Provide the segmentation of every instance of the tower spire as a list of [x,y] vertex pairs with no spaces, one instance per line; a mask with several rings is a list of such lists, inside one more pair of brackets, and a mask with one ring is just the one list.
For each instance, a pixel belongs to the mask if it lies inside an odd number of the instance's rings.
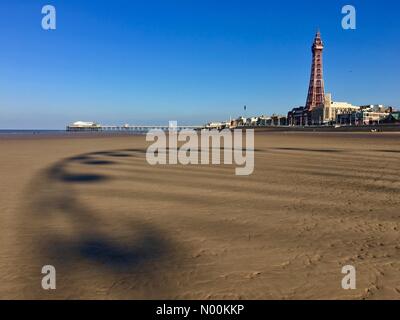
[[324,104],[325,96],[324,88],[323,71],[323,59],[322,55],[324,47],[319,29],[318,29],[313,42],[312,49],[312,61],[311,74],[308,93],[306,105],[306,109],[310,111],[319,106]]

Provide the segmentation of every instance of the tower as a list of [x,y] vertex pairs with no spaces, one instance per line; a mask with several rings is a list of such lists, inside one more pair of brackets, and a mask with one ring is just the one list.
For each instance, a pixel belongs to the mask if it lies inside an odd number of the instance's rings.
[[319,31],[318,31],[315,37],[312,47],[312,64],[310,81],[309,86],[308,95],[305,109],[308,111],[311,111],[315,108],[324,104],[325,96],[324,90],[323,69],[323,62],[322,55],[324,47],[323,43],[321,39],[321,35]]

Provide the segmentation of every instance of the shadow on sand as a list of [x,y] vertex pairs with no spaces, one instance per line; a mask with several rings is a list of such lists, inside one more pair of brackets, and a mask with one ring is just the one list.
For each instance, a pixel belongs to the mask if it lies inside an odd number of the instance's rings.
[[275,150],[290,151],[310,152],[314,152],[331,153],[335,153],[342,152],[342,150],[334,149],[313,149],[299,148],[295,148],[284,147],[280,148],[275,148]]
[[[32,253],[32,258],[38,267],[47,264],[57,265],[64,279],[76,273],[96,275],[104,273],[104,281],[113,274],[122,276],[129,274],[131,281],[146,278],[150,281],[158,281],[160,271],[156,274],[154,270],[165,269],[164,263],[176,257],[177,248],[166,235],[163,230],[143,220],[143,212],[138,212],[134,207],[127,209],[133,211],[126,214],[124,210],[117,207],[109,213],[120,227],[116,228],[113,224],[109,229],[104,226],[104,213],[101,208],[92,208],[80,200],[80,194],[75,187],[85,183],[102,188],[107,186],[107,182],[112,180],[110,176],[91,172],[99,166],[112,166],[118,162],[103,159],[103,157],[130,157],[129,152],[144,154],[144,150],[126,150],[89,153],[65,159],[51,166],[35,178],[28,192],[32,195],[28,202],[29,206],[25,210],[25,219],[33,222],[25,227],[32,236],[28,243],[34,243],[36,247]],[[84,173],[86,165],[89,170]],[[38,286],[36,281],[32,286]],[[42,229],[46,232],[36,231]]]

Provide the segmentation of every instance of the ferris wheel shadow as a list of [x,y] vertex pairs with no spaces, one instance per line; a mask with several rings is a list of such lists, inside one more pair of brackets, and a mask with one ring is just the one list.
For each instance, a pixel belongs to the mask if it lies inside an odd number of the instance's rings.
[[[156,270],[167,270],[169,261],[177,261],[180,250],[165,230],[143,219],[143,212],[136,212],[136,208],[132,207],[132,212],[122,214],[118,208],[109,213],[122,228],[106,227],[100,213],[101,208],[93,208],[81,200],[77,187],[85,185],[94,185],[102,187],[115,178],[104,173],[103,167],[110,168],[118,163],[118,159],[137,158],[143,156],[144,150],[114,150],[82,154],[59,161],[43,171],[32,182],[28,191],[31,195],[25,212],[25,220],[29,219],[31,223],[24,226],[26,241],[34,247],[31,253],[34,264],[40,266],[50,264],[55,265],[63,276],[66,284],[71,276],[76,277],[81,271],[86,278],[89,274],[93,277],[108,278],[129,277],[134,283],[138,277],[157,282],[160,274]],[[74,170],[77,165],[82,170]]]

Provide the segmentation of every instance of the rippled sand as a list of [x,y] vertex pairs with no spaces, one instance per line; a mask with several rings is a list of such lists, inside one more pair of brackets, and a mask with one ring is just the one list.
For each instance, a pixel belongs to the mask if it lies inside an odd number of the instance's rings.
[[[234,166],[149,166],[145,159],[146,142],[143,136],[99,137],[48,137],[0,138],[0,299],[23,298],[166,299],[400,299],[400,176],[400,134],[368,133],[261,133],[256,135],[255,172],[249,177],[234,176]],[[55,265],[57,272],[57,290],[48,292],[41,289],[42,265]],[[341,267],[349,264],[355,266],[357,273],[357,289],[348,291],[341,288]]]

